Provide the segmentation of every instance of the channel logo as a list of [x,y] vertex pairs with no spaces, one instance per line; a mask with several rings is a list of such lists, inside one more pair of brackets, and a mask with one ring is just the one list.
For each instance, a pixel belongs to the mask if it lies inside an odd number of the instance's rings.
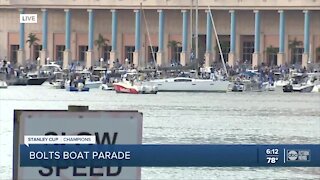
[[20,14],[20,23],[37,23],[37,14]]
[[310,161],[310,159],[311,155],[310,150],[287,150],[287,161]]

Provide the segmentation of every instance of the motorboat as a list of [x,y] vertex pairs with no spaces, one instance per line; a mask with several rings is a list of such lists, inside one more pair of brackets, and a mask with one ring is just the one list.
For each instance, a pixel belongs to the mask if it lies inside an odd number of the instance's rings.
[[230,86],[229,90],[232,92],[241,92],[245,91],[245,87],[244,84],[243,84],[239,82],[234,82],[236,83],[230,84],[229,88]]
[[83,85],[85,84],[81,83],[78,83],[77,86],[70,86],[66,87],[66,90],[72,92],[88,92],[90,88],[89,88]]
[[267,82],[266,85],[265,89],[268,91],[275,91],[276,87],[275,83],[269,82]]
[[85,87],[87,87],[91,89],[94,88],[100,88],[101,84],[102,86],[102,81],[101,81],[99,76],[97,75],[91,75],[93,74],[89,71],[85,70],[75,73],[78,74],[85,79]]
[[7,83],[4,81],[0,80],[0,89],[4,89],[8,87]]
[[296,92],[311,92],[313,89],[315,85],[313,84],[301,84],[297,85],[293,85],[293,91]]
[[121,93],[138,94],[157,94],[158,90],[157,86],[140,83],[135,83],[132,81],[120,81],[122,82],[114,83],[113,84],[114,89],[117,93]]
[[289,82],[288,80],[278,80],[274,82],[275,86],[278,87],[282,87],[290,83]]
[[212,80],[208,79],[197,79],[185,77],[178,77],[174,78],[160,79],[152,80],[149,82],[154,83],[158,86],[158,91],[161,92],[227,92],[230,82],[228,81],[217,80],[217,81]]
[[56,89],[64,89],[65,87],[65,79],[66,79],[65,75],[61,72],[54,72],[54,76],[53,77],[50,81],[49,83]]
[[39,73],[28,73],[27,76],[27,85],[41,85],[49,78],[47,77],[41,77],[37,74]]
[[112,84],[106,83],[108,84],[102,84],[101,87],[102,90],[107,91],[114,90],[114,88]]

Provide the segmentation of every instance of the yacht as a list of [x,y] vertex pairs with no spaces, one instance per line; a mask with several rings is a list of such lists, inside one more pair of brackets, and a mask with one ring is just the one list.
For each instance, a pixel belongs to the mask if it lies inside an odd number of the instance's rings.
[[230,84],[229,81],[215,81],[207,79],[197,79],[185,77],[178,77],[174,78],[161,79],[153,80],[149,82],[153,83],[158,86],[158,91],[161,92],[227,92],[229,84]]

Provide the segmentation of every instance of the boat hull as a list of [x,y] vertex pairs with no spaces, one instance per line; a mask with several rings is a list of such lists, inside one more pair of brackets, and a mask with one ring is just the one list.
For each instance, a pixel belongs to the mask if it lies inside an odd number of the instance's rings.
[[293,91],[296,92],[312,92],[312,91],[314,87],[314,85],[309,85],[305,86],[296,86],[298,87],[293,86]]
[[85,86],[91,89],[94,88],[100,88],[102,84],[102,82],[86,82]]
[[152,86],[142,85],[134,86],[136,85],[131,85],[128,83],[114,83],[113,85],[114,89],[117,93],[121,93],[136,94],[157,94],[158,90],[157,88],[153,88]]
[[89,88],[88,87],[84,87],[80,89],[76,87],[67,87],[66,90],[72,92],[88,92],[89,90]]
[[182,82],[168,82],[154,81],[150,81],[153,83],[156,85],[157,85],[159,93],[160,92],[220,92],[224,93],[227,92],[230,82],[226,81],[213,81],[207,80],[209,81],[202,81]]
[[31,78],[27,80],[27,85],[41,85],[49,78]]

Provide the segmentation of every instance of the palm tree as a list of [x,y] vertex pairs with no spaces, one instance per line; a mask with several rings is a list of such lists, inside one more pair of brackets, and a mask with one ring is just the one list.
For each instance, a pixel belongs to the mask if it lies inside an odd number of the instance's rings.
[[175,51],[177,48],[177,47],[181,45],[181,42],[175,41],[176,40],[172,40],[168,42],[168,48],[172,49],[171,50],[171,56],[175,61],[176,59],[176,55]]
[[100,34],[99,33],[98,39],[94,40],[96,41],[94,42],[98,49],[99,55],[100,57],[104,57],[103,56],[102,52],[104,51],[100,51],[106,46],[108,46],[107,42],[109,42],[109,40],[105,38]]
[[[270,55],[277,54],[278,50],[278,48],[274,47],[271,45],[268,47],[267,46],[266,53],[268,59],[270,56]],[[268,60],[269,64],[270,65],[274,63],[274,57],[273,55],[271,60],[272,61]]]
[[30,61],[34,60],[33,53],[32,54],[32,49],[34,45],[37,45],[37,41],[39,41],[39,40],[34,33],[30,33],[28,36],[28,40],[27,38],[26,43],[30,44],[29,45],[30,55]]
[[296,37],[294,40],[289,40],[289,47],[291,54],[291,60],[293,56],[293,59],[294,57],[293,62],[295,62],[296,61],[294,55],[294,49],[295,49],[300,46],[302,46],[303,42],[302,41],[298,41]]

